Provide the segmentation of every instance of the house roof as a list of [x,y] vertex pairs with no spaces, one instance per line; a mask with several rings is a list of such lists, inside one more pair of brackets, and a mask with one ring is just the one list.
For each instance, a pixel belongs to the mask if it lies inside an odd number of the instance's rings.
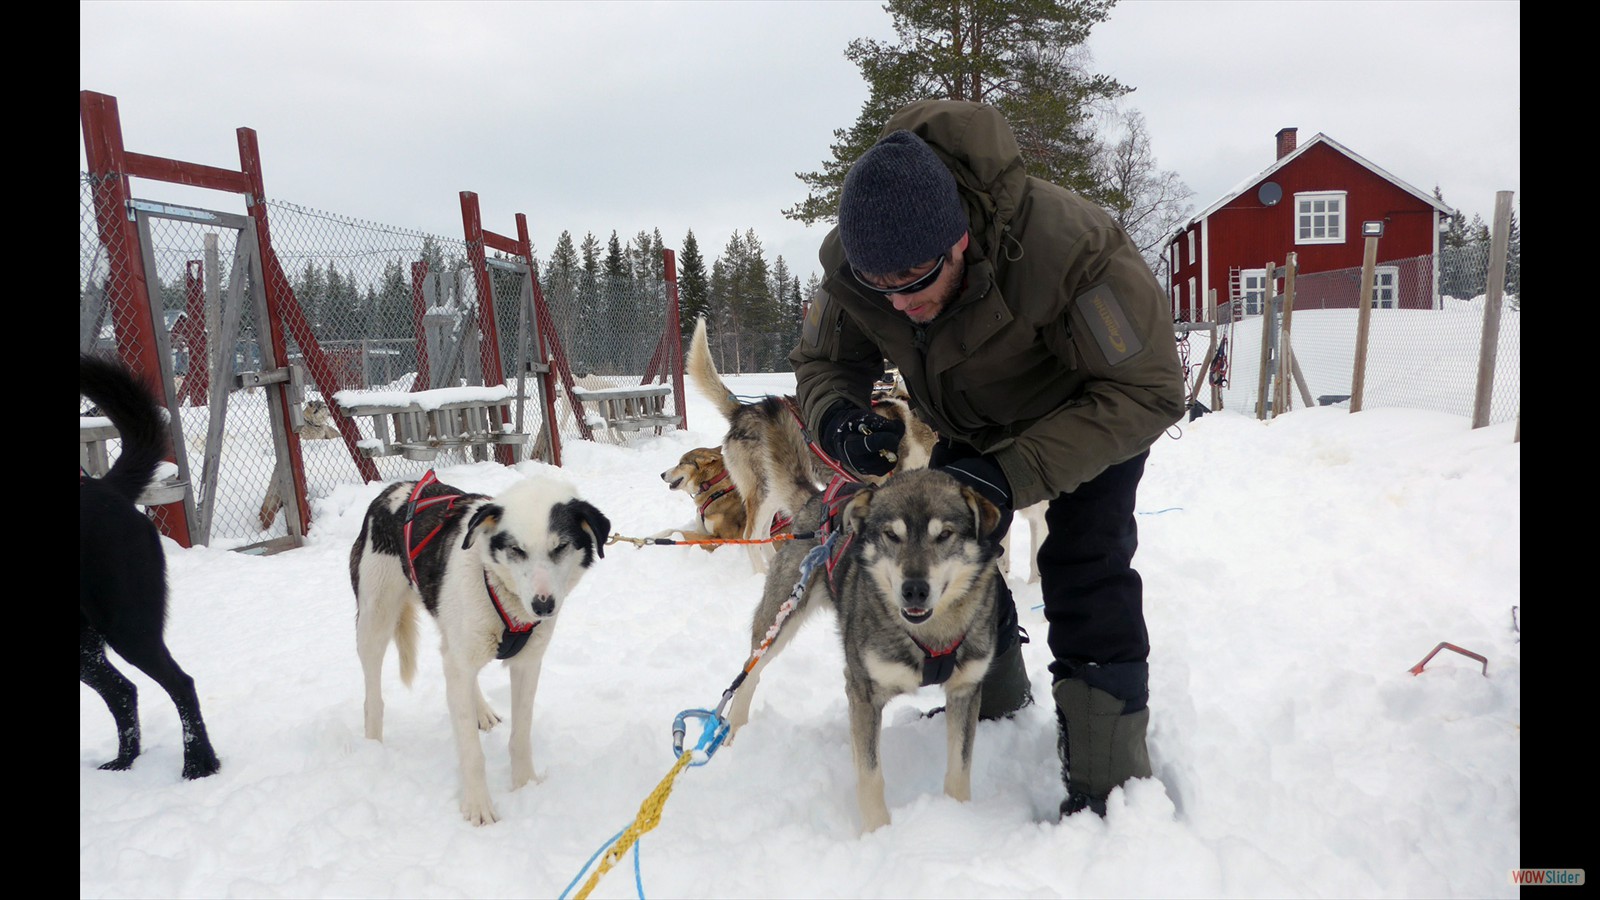
[[1445,217],[1453,217],[1454,211],[1431,195],[1419,190],[1325,134],[1318,133],[1264,170],[1246,179],[1209,206],[1184,222],[1168,239],[1169,243],[1195,224],[1212,214],[1293,161],[1314,146],[1323,143],[1437,210]]

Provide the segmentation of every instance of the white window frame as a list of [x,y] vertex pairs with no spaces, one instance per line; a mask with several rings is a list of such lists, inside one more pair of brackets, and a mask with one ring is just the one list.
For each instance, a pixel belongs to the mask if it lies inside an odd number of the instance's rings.
[[1191,229],[1187,234],[1188,240],[1188,263],[1193,265],[1196,261],[1196,236],[1195,231]]
[[1295,214],[1294,219],[1295,241],[1297,245],[1344,243],[1348,216],[1347,191],[1322,191],[1295,194]]
[[1240,300],[1244,316],[1258,316],[1262,314],[1267,298],[1267,272],[1265,268],[1240,270]]
[[1374,278],[1372,300],[1372,309],[1395,309],[1398,305],[1398,266],[1375,266],[1374,271]]

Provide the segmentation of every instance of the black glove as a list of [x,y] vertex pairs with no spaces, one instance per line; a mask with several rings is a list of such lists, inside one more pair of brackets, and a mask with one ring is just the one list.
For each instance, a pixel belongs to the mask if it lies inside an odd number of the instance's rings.
[[946,472],[974,489],[999,509],[1003,520],[1008,519],[1013,509],[1009,481],[999,466],[989,456],[973,456],[955,460],[939,467],[940,471]]
[[904,423],[876,415],[868,409],[859,408],[842,402],[826,416],[820,444],[825,452],[861,476],[879,476],[888,474],[898,462],[897,452],[905,429]]

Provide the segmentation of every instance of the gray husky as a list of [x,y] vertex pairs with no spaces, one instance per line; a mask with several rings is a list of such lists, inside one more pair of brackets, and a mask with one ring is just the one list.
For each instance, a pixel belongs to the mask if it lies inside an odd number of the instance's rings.
[[808,502],[793,521],[796,534],[831,528],[823,553],[811,554],[819,539],[797,540],[784,544],[767,576],[763,599],[751,622],[752,656],[756,654],[799,583],[806,581],[775,640],[759,656],[733,698],[729,721],[732,737],[748,720],[751,699],[763,670],[815,608],[831,604],[838,614],[846,664],[846,691],[863,834],[890,822],[878,749],[883,709],[890,699],[929,684],[942,684],[946,694],[947,752],[946,795],[961,801],[970,799],[972,751],[979,709],[981,681],[994,654],[998,542],[991,539],[1000,515],[995,506],[951,476],[933,469],[899,473],[880,486],[865,486],[837,503],[820,494]]

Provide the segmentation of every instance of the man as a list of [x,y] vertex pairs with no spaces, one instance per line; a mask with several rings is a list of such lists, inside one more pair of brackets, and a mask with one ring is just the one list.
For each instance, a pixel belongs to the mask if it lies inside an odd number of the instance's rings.
[[[891,117],[882,139],[853,165],[842,188],[837,228],[824,239],[820,254],[826,276],[791,357],[807,426],[827,451],[860,474],[883,474],[890,465],[879,452],[898,443],[898,425],[870,413],[870,390],[886,358],[901,371],[915,410],[942,436],[931,463],[970,484],[1002,508],[1002,534],[1014,510],[1048,499],[1048,535],[1039,553],[1064,786],[1062,817],[1089,808],[1103,816],[1108,793],[1127,779],[1152,774],[1146,745],[1149,644],[1142,611],[1142,581],[1130,563],[1136,547],[1135,494],[1151,444],[1183,414],[1183,380],[1164,294],[1129,237],[1102,209],[1069,191],[1026,175],[1013,133],[994,107],[962,101],[921,101]],[[982,718],[1005,716],[1031,701],[1011,593],[1002,580],[997,654],[983,685]]]

